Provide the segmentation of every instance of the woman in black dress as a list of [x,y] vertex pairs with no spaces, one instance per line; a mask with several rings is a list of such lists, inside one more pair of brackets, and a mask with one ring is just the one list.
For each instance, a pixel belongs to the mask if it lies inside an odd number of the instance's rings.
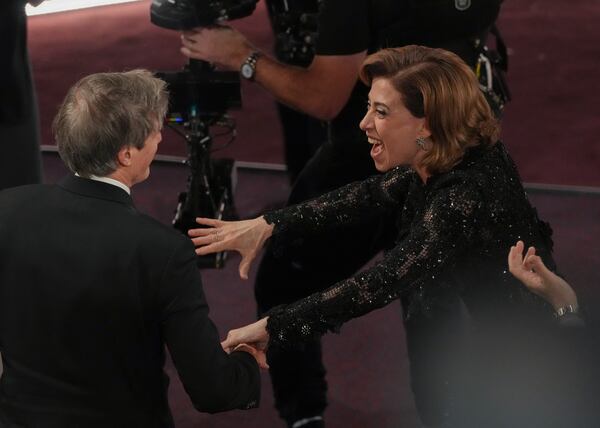
[[[459,293],[470,315],[469,345],[465,346],[455,378],[455,399],[450,402],[445,426],[504,426],[517,420],[529,424],[538,422],[538,413],[515,398],[515,390],[538,394],[513,383],[523,378],[523,369],[513,370],[513,364],[531,357],[531,352],[540,350],[546,324],[552,320],[552,308],[520,285],[507,271],[506,253],[515,241],[522,240],[536,248],[552,268],[550,229],[537,216],[527,199],[515,166],[498,137],[499,127],[481,91],[475,74],[459,57],[447,51],[416,46],[382,50],[365,59],[360,78],[371,87],[366,114],[360,125],[371,145],[371,156],[381,174],[346,186],[305,203],[268,213],[256,219],[234,222],[198,219],[205,227],[189,231],[199,254],[235,249],[241,253],[240,275],[246,278],[250,264],[268,238],[273,239],[283,252],[305,236],[336,228],[343,234],[346,225],[364,224],[379,216],[394,216],[398,231],[394,244],[377,263],[328,289],[291,304],[274,308],[268,316],[251,325],[230,332],[223,345],[227,350],[247,341],[260,347],[275,342],[283,346],[297,346],[307,339],[338,329],[344,322],[386,305],[397,298],[409,296],[410,305],[405,312],[405,317],[428,313],[446,289]],[[502,412],[495,410],[501,402]]]

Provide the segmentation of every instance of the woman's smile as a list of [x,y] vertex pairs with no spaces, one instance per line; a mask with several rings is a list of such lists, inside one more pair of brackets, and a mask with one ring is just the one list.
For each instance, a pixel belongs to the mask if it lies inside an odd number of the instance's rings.
[[372,146],[371,149],[370,154],[373,159],[377,158],[382,153],[384,149],[384,145],[382,141],[378,139],[371,137],[367,135],[368,141]]

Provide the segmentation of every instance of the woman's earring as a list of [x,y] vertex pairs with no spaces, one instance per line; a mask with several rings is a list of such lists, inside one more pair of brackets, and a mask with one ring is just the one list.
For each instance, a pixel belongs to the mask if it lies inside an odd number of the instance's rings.
[[421,150],[426,151],[426,142],[425,138],[421,137],[417,137],[416,142],[417,145]]

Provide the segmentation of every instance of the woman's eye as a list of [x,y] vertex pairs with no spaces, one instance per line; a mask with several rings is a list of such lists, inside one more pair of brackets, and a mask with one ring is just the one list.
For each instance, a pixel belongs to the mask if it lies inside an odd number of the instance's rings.
[[[376,115],[379,117],[383,117],[387,115],[387,114],[386,110],[380,108],[376,108],[375,111]],[[372,107],[371,101],[366,103],[367,111],[370,111]]]

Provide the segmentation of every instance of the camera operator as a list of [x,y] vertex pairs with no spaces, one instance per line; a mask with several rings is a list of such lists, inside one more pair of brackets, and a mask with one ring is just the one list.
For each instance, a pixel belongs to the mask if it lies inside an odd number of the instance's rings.
[[[3,60],[0,69],[0,137],[2,154],[0,158],[0,189],[26,184],[39,183],[41,179],[41,164],[39,148],[39,129],[37,108],[30,68],[27,46],[27,19],[25,13],[26,0],[5,0],[0,3],[0,54]],[[43,0],[32,0],[27,2],[33,6],[41,4]]]
[[[317,32],[317,18],[319,6],[322,0],[265,0],[275,39],[274,53],[276,59],[280,62],[305,68],[311,63],[314,56],[314,44]],[[285,163],[289,181],[292,185],[306,164],[327,138],[327,122],[315,118],[277,102],[277,108],[282,129]]]
[[[298,111],[329,122],[329,137],[299,175],[287,204],[294,204],[314,197],[353,181],[360,180],[376,173],[369,155],[370,145],[358,125],[366,108],[367,88],[357,81],[359,68],[366,55],[384,47],[418,44],[450,49],[474,67],[478,56],[475,39],[483,39],[499,13],[501,0],[431,0],[418,2],[383,0],[324,0],[319,15],[316,55],[307,68],[282,64],[254,47],[240,32],[225,26],[198,28],[182,34],[182,53],[192,58],[206,60],[227,69],[241,71],[242,76],[261,85],[279,101]],[[352,231],[300,242],[290,251],[283,251],[272,243],[267,248],[257,275],[255,289],[259,313],[264,313],[278,304],[289,303],[325,288],[354,273],[386,245],[386,238],[394,235],[391,222],[383,221],[379,224],[362,225]],[[411,383],[420,417],[427,426],[443,425],[447,405],[445,393],[451,370],[453,340],[460,327],[462,314],[460,300],[446,290],[438,297],[439,305],[431,308],[428,316],[418,316],[405,320],[411,375]],[[316,341],[300,350],[269,349],[269,362],[277,410],[290,427],[322,427],[326,400],[325,370],[322,364],[320,342]],[[402,300],[404,309],[412,302],[410,297]]]

